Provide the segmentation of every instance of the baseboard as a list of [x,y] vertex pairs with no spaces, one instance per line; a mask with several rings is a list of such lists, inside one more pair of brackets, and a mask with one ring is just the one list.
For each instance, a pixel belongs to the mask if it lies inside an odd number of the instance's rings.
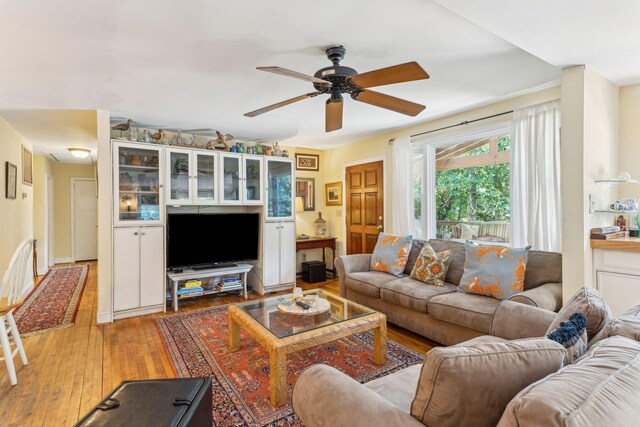
[[71,257],[64,257],[60,258],[55,258],[54,260],[55,264],[68,263],[69,263],[73,262]]
[[97,324],[110,323],[112,322],[111,313],[109,312],[104,312],[102,313],[98,313],[97,316],[96,322]]

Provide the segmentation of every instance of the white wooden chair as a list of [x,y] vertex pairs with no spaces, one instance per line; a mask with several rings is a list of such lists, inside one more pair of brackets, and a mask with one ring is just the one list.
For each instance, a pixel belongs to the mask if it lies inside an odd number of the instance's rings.
[[[15,308],[21,304],[24,297],[24,292],[27,286],[27,280],[29,262],[29,258],[33,250],[33,240],[27,239],[21,243],[11,259],[7,270],[4,275],[0,288],[0,340],[3,356],[0,360],[4,360],[7,368],[11,384],[13,385],[17,384],[17,380],[13,358],[18,352],[23,365],[28,363],[25,351],[12,313]],[[12,351],[11,347],[12,343],[16,348]]]

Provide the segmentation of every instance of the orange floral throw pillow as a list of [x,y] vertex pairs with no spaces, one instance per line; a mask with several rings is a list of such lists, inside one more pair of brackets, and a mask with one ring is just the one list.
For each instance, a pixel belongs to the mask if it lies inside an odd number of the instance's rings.
[[437,253],[434,250],[428,243],[425,243],[417,259],[414,267],[410,275],[411,278],[425,283],[430,285],[443,286],[445,280],[451,257],[451,251],[449,250]]
[[379,271],[389,273],[399,277],[402,277],[408,258],[412,242],[412,235],[402,236],[380,233],[373,253],[371,259],[370,269],[374,271]]

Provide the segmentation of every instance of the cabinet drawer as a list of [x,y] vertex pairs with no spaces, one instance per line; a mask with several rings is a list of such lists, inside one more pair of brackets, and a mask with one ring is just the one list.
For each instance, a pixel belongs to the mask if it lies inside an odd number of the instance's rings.
[[640,276],[603,271],[596,271],[597,287],[605,301],[612,311],[613,317],[617,317],[630,308],[640,304]]
[[597,269],[601,269],[622,270],[640,273],[640,252],[631,252],[607,250],[597,249],[599,250],[595,250],[594,264]]

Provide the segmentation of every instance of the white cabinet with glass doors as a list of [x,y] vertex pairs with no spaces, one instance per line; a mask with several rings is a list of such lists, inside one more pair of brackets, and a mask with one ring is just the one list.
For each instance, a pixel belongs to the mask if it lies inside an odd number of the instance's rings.
[[266,157],[265,175],[266,185],[266,192],[265,221],[293,221],[295,214],[294,210],[295,184],[295,168],[294,159],[279,157]]
[[217,183],[218,169],[218,156],[216,152],[200,150],[172,148],[166,148],[167,199],[167,204],[172,205],[192,204],[197,205],[205,205],[218,204],[218,187]]
[[221,171],[220,180],[220,204],[247,205],[259,205],[263,204],[262,180],[263,174],[263,158],[260,156],[256,156],[227,153],[220,153],[220,167]]

